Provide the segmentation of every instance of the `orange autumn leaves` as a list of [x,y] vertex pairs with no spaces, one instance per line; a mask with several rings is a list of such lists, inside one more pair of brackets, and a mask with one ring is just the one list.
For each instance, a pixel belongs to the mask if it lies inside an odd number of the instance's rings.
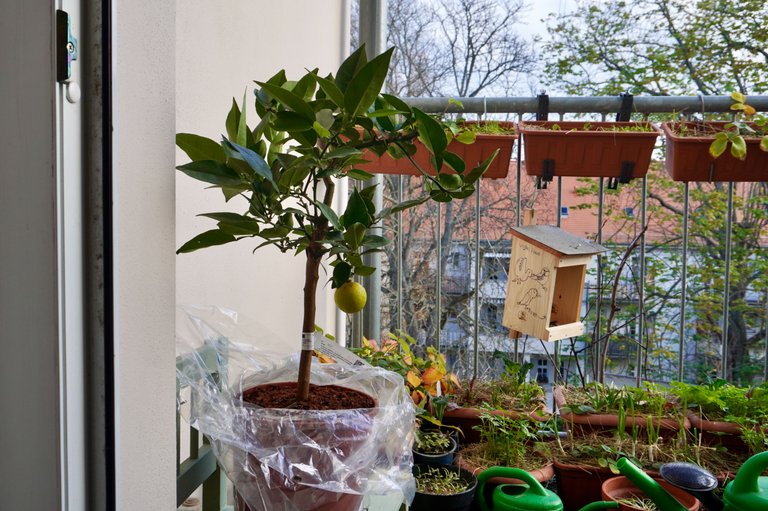
[[416,343],[413,338],[405,334],[399,336],[389,333],[390,338],[379,343],[374,340],[363,339],[363,347],[357,351],[358,356],[366,360],[373,365],[394,371],[403,376],[407,388],[415,405],[421,408],[425,408],[430,396],[434,397],[459,392],[461,388],[456,375],[447,371],[445,356],[429,345],[426,349],[426,357],[422,358],[415,355],[412,348]]

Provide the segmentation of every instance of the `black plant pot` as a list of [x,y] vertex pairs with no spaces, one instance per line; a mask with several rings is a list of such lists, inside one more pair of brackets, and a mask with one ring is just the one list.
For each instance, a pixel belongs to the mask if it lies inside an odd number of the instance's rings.
[[430,454],[418,452],[414,446],[413,452],[414,464],[439,465],[450,465],[453,463],[457,447],[457,442],[453,437],[449,436],[448,437],[451,443],[449,450],[444,453],[438,454]]
[[[460,493],[454,494],[436,494],[422,493],[417,490],[415,497],[410,507],[410,511],[468,511],[472,508],[477,482],[476,477],[467,471],[454,466],[445,465],[441,467],[444,470],[458,473],[462,479],[470,485],[468,489]],[[429,465],[414,465],[413,470],[413,474],[417,477],[424,470],[432,467]]]

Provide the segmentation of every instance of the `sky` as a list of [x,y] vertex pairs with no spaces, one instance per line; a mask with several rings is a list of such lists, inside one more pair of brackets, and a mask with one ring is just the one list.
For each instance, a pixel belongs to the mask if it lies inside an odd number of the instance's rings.
[[540,35],[543,39],[546,34],[545,25],[541,20],[547,17],[548,13],[562,13],[571,10],[575,7],[575,0],[526,0],[529,5],[526,12],[527,20],[526,24],[521,24],[519,28],[521,33],[525,33],[527,28],[528,33],[532,35]]

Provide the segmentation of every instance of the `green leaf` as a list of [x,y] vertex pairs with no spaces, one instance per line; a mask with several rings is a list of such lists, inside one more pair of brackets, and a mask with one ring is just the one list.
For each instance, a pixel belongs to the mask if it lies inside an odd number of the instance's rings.
[[273,127],[279,131],[286,131],[290,132],[301,131],[305,131],[313,129],[313,122],[307,119],[302,115],[292,111],[283,110],[278,112],[274,116]]
[[364,277],[369,276],[376,272],[376,268],[374,267],[367,266],[363,265],[360,265],[362,266],[357,266],[354,268],[356,276],[357,275],[359,275]]
[[376,235],[366,235],[363,240],[362,243],[365,247],[374,249],[383,248],[390,244],[390,240],[382,236]]
[[760,146],[759,146],[761,150],[768,152],[768,135],[767,135],[763,137],[760,142]]
[[355,116],[366,111],[373,103],[380,92],[385,80],[389,68],[389,64],[394,48],[390,49],[379,55],[363,66],[353,77],[344,93],[344,106],[350,116]]
[[410,114],[412,111],[411,107],[406,103],[396,96],[384,93],[383,92],[382,96],[392,107],[401,112]]
[[487,170],[490,165],[497,156],[500,150],[496,149],[488,158],[479,165],[471,170],[464,178],[465,185],[470,185],[476,182]]
[[314,201],[314,203],[318,208],[321,212],[325,218],[327,218],[333,227],[339,230],[343,229],[342,228],[340,220],[336,213],[327,205],[322,202],[318,201]]
[[419,132],[419,138],[427,148],[435,156],[436,169],[439,171],[442,166],[443,158],[443,154],[445,151],[448,143],[446,135],[441,126],[435,119],[418,109],[413,109],[415,115]]
[[259,225],[257,221],[249,217],[235,213],[227,212],[218,212],[214,213],[208,213],[197,215],[206,217],[219,221],[219,230],[235,235],[249,235],[258,234],[259,230]]
[[232,140],[236,140],[237,138],[238,127],[240,120],[240,111],[238,106],[234,98],[232,100],[232,106],[227,116],[225,124],[228,138]]
[[315,121],[312,125],[312,127],[317,135],[324,138],[329,138],[331,135],[330,131],[317,121]]
[[732,156],[740,160],[745,160],[747,153],[747,148],[746,143],[744,139],[741,135],[737,135],[731,139],[731,147],[730,152]]
[[415,199],[404,201],[395,205],[390,208],[386,209],[381,212],[381,217],[389,216],[390,214],[394,214],[414,207],[423,204],[430,198],[426,195]]
[[459,156],[454,153],[445,150],[444,156],[445,162],[458,173],[461,174],[464,172],[466,165],[464,161]]
[[724,133],[721,132],[716,135],[713,142],[710,144],[709,151],[710,155],[714,158],[718,158],[726,150],[728,142],[728,136]]
[[251,169],[259,175],[273,184],[276,189],[279,188],[275,181],[271,170],[269,166],[263,158],[255,152],[225,139],[223,143],[238,152]]
[[352,271],[352,267],[347,263],[342,261],[335,265],[332,276],[332,288],[336,289],[348,281],[351,277]]
[[226,159],[224,152],[220,145],[213,140],[194,134],[180,133],[176,135],[176,145],[186,153],[191,160],[212,160],[224,163]]
[[348,178],[359,180],[362,181],[366,181],[374,177],[373,175],[363,170],[359,169],[351,169],[345,173]]
[[242,105],[240,112],[240,116],[235,140],[237,144],[243,146],[247,146],[247,130],[248,130],[246,122],[246,104],[245,102],[246,98],[247,88],[245,92],[244,90]]
[[344,97],[343,93],[335,83],[329,79],[316,76],[316,79],[320,87],[327,96],[336,106],[341,107],[344,105]]
[[181,166],[177,166],[176,168],[189,176],[201,181],[219,186],[232,186],[234,187],[241,186],[243,183],[237,172],[220,162],[212,160],[197,160]]
[[346,158],[350,156],[362,154],[360,150],[352,146],[343,146],[332,150],[328,152],[325,156],[326,159]]
[[366,227],[370,226],[372,220],[365,201],[357,189],[354,189],[350,197],[345,211],[343,215],[343,225],[346,227],[358,223],[363,225]]
[[212,246],[225,244],[236,240],[235,236],[217,229],[207,231],[196,236],[187,242],[175,252],[178,254],[192,252],[196,250]]
[[[339,68],[336,74],[335,80],[335,84],[341,92],[345,92],[350,81],[367,62],[367,57],[364,43],[344,61]],[[342,100],[339,105],[340,106],[344,105]]]
[[286,107],[304,117],[311,122],[314,122],[315,118],[314,109],[302,98],[291,91],[278,86],[263,82],[255,82]]
[[742,94],[739,92],[733,91],[730,95],[730,96],[732,100],[740,103],[744,103],[746,101],[746,97]]
[[475,142],[477,134],[473,131],[469,130],[464,130],[458,134],[454,139],[463,144],[471,144]]
[[344,240],[353,250],[357,250],[362,242],[365,235],[366,230],[366,226],[360,223],[354,223],[347,227],[344,233]]

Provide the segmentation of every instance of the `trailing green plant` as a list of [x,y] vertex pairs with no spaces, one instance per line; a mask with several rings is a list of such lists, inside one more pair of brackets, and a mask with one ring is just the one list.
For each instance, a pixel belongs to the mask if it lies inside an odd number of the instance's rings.
[[671,392],[675,394],[681,402],[685,402],[688,408],[700,411],[704,417],[710,420],[720,420],[734,422],[740,418],[768,421],[768,383],[750,387],[740,387],[721,379],[715,379],[708,383],[699,385],[676,382],[671,382]]
[[471,484],[461,477],[459,472],[443,466],[426,467],[416,477],[417,492],[424,493],[442,495],[448,495],[461,493],[469,489]]
[[[178,248],[178,254],[246,239],[259,239],[256,250],[267,246],[306,256],[302,332],[311,337],[315,327],[316,297],[321,262],[330,257],[331,287],[338,290],[356,276],[370,276],[376,269],[365,264],[362,255],[383,250],[389,240],[369,232],[370,228],[393,214],[430,200],[444,202],[473,195],[477,182],[495,156],[469,170],[459,156],[447,150],[448,142],[457,134],[454,127],[441,122],[396,97],[381,93],[393,48],[369,60],[363,46],[343,62],[335,74],[322,76],[315,68],[296,80],[289,80],[283,70],[265,81],[257,81],[255,108],[260,120],[253,128],[246,123],[245,95],[241,107],[234,101],[226,121],[226,134],[219,143],[199,135],[179,133],[175,142],[193,160],[177,169],[221,191],[225,200],[237,203],[230,211],[201,214],[217,223],[217,227],[196,236]],[[379,210],[374,206],[375,185],[365,185],[372,175],[357,168],[366,150],[379,154],[387,152],[396,158],[408,158],[426,179],[426,195]],[[301,353],[297,397],[298,407],[307,401],[313,347],[305,343]],[[336,179],[354,180],[345,211],[338,213],[333,210]],[[417,136],[430,153],[437,175],[430,176],[412,159]]]
[[427,454],[444,454],[451,450],[452,442],[448,434],[437,430],[424,431],[420,429],[417,429],[414,450],[420,453]]

